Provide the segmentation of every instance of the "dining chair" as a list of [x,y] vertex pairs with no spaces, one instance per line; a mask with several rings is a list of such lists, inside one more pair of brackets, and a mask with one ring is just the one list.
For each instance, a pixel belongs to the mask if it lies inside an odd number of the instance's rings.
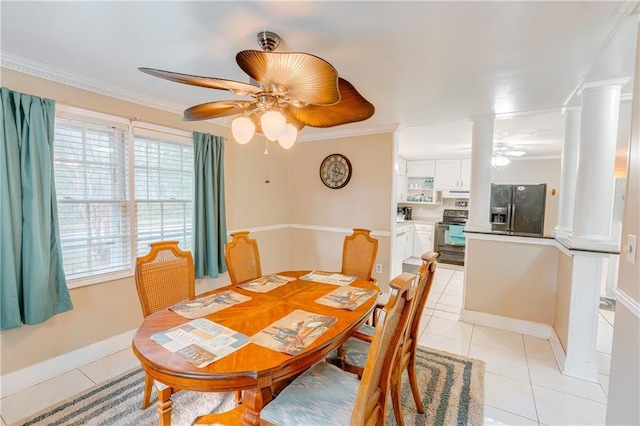
[[225,260],[230,278],[232,284],[237,284],[241,282],[261,277],[262,275],[260,258],[257,241],[249,237],[249,231],[239,231],[231,234],[232,240],[225,245]]
[[390,285],[396,292],[382,310],[371,343],[371,354],[367,360],[361,380],[354,374],[345,371],[327,362],[319,362],[300,375],[273,400],[264,407],[260,414],[263,423],[284,426],[316,424],[355,425],[385,425],[387,397],[392,369],[396,362],[400,343],[409,323],[415,292],[415,274],[403,273],[392,280]]
[[[424,409],[418,386],[415,364],[421,317],[429,294],[431,289],[436,269],[438,253],[432,252],[427,252],[422,255],[422,263],[418,275],[418,282],[414,303],[412,309],[410,323],[401,342],[397,363],[391,376],[391,392],[394,414],[398,425],[404,425],[400,396],[401,392],[401,379],[403,371],[407,368],[410,385],[417,410],[420,414],[424,413]],[[346,371],[362,376],[367,362],[375,329],[373,326],[363,325],[358,330],[353,337],[343,344],[340,355],[334,354],[328,358],[329,362],[342,368]]]
[[[150,244],[150,252],[142,257],[138,257],[136,261],[135,278],[137,290],[144,318],[153,313],[162,310],[182,301],[195,298],[195,276],[192,256],[190,252],[182,251],[178,246],[178,241],[163,241]],[[145,373],[145,382],[142,408],[146,409],[151,404],[150,398],[154,382],[153,378]],[[166,391],[166,386],[155,381],[157,389]]]
[[368,281],[377,282],[372,277],[372,273],[378,250],[378,240],[370,236],[370,229],[354,228],[352,234],[344,237],[342,260],[342,274],[356,276]]

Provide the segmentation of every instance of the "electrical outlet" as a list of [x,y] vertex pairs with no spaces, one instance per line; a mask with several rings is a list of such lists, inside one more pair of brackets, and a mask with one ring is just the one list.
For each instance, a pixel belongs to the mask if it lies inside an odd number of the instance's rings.
[[376,273],[382,273],[382,264],[376,264],[376,268],[375,269]]

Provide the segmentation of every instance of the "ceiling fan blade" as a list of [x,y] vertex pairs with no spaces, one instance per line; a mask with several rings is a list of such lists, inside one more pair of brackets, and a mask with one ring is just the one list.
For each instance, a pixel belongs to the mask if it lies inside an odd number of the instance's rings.
[[297,120],[306,125],[313,127],[331,127],[344,124],[366,120],[372,116],[375,111],[375,107],[369,102],[346,80],[339,78],[339,85],[341,96],[340,102],[334,105],[327,106],[315,105],[310,105],[301,108],[289,107],[291,113]]
[[206,103],[194,106],[184,111],[184,120],[189,121],[193,121],[211,119],[223,117],[242,113],[255,108],[257,102],[247,101],[231,101],[225,100]]
[[340,99],[340,93],[337,82],[338,74],[335,68],[326,61],[316,56],[304,53],[281,53],[250,50],[240,51],[236,56],[236,60],[241,69],[246,72],[249,76],[263,85],[265,89],[278,93],[278,90],[284,90],[286,96],[308,104],[323,105],[329,105],[336,104]]
[[228,90],[237,95],[248,95],[260,93],[262,90],[260,87],[245,83],[231,80],[208,77],[197,76],[149,68],[137,68],[141,71],[147,74],[175,82],[193,85],[208,88],[223,90]]

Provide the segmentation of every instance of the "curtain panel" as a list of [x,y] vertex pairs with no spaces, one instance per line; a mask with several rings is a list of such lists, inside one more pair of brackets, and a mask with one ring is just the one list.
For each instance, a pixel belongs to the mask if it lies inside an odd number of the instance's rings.
[[18,93],[4,87],[0,89],[2,119],[0,125],[0,135],[2,139],[0,150],[0,256],[0,330],[19,327],[23,324],[37,324],[45,321],[54,315],[72,309],[72,304],[64,275],[58,226],[57,207],[54,183],[53,156],[54,116],[55,101]]
[[227,242],[224,182],[224,138],[198,132],[193,132],[194,144],[194,191],[193,239],[194,265],[196,278],[201,278],[205,275],[215,278],[227,270],[224,255],[224,248]]

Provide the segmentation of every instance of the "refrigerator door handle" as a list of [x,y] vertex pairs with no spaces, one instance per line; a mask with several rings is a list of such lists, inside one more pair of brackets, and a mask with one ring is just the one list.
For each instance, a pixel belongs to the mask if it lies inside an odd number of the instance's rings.
[[512,233],[514,230],[514,224],[515,220],[516,208],[515,204],[512,204],[511,207],[509,227],[509,229]]

